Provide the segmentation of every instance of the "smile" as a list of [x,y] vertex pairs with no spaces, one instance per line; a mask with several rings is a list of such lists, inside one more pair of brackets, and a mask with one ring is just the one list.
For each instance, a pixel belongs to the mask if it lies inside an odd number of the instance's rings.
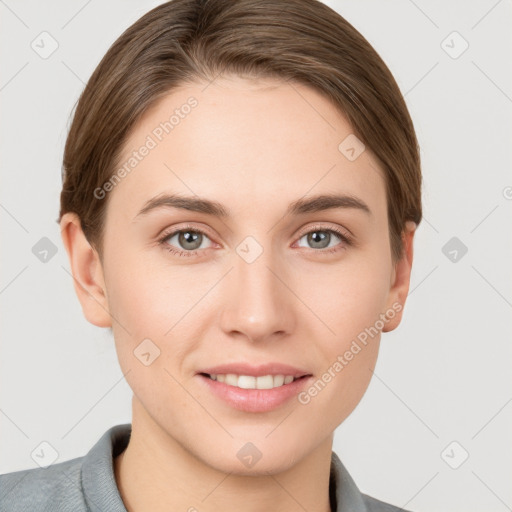
[[286,404],[300,393],[313,379],[312,374],[297,376],[278,374],[274,375],[270,374],[256,376],[231,374],[209,373],[202,372],[197,375],[205,388],[210,393],[232,408],[245,412],[256,413],[269,412]]
[[246,389],[271,389],[283,386],[291,383],[301,377],[296,378],[290,375],[271,375],[257,376],[229,374],[204,374],[211,379],[235,387]]

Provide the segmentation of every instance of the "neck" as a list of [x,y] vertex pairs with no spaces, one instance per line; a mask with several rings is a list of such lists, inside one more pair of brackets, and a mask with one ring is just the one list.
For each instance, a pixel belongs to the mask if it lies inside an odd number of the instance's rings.
[[329,497],[329,483],[332,443],[332,435],[302,459],[284,471],[257,476],[223,472],[209,465],[186,449],[153,421],[149,416],[141,411],[142,405],[134,398],[132,429],[129,444],[125,450],[114,459],[115,478],[122,499],[128,512],[183,510],[189,512],[239,511],[256,512],[275,510],[286,512],[301,509],[311,512],[331,512]]

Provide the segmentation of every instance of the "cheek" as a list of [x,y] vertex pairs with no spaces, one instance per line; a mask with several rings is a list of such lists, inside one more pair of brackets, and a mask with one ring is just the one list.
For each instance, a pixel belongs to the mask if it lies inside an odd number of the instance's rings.
[[[127,380],[133,379],[137,390],[142,385],[149,390],[160,389],[157,380],[171,378],[163,371],[166,369],[173,374],[182,372],[182,364],[188,353],[196,349],[201,339],[201,328],[215,307],[208,296],[212,281],[218,280],[218,276],[204,275],[199,279],[196,266],[180,266],[163,263],[152,264],[140,259],[126,257],[118,265],[110,266],[108,275],[109,305],[111,313],[117,321],[113,321],[113,329],[118,357],[124,372],[130,370],[130,375]],[[146,368],[136,356],[148,352],[150,359],[156,354],[154,361]]]
[[311,406],[317,415],[324,410],[332,408],[330,419],[336,425],[349,415],[363,396],[370,382],[378,354],[382,325],[381,314],[385,312],[387,295],[389,291],[389,268],[386,261],[358,258],[354,257],[344,265],[325,271],[306,274],[301,282],[298,294],[306,298],[307,305],[319,316],[319,321],[311,315],[311,334],[321,352],[322,370],[315,388],[305,397],[305,401],[311,400]]
[[111,265],[108,272],[109,306],[112,314],[134,336],[155,336],[162,338],[197,301],[203,291],[201,285],[194,279],[193,270],[189,270],[184,266],[175,266],[152,262],[135,256],[125,257],[115,265]]
[[165,273],[157,272],[146,265],[138,265],[125,259],[124,264],[111,271],[109,304],[113,315],[119,321],[114,323],[113,331],[118,360],[126,379],[134,393],[152,414],[159,416],[163,414],[160,408],[165,408],[171,402],[180,407],[186,407],[186,397],[173,377],[180,381],[181,362],[187,351],[187,336],[182,332],[186,325],[185,309],[189,301],[184,300],[179,279],[165,278]]
[[[311,416],[324,418],[322,428],[327,432],[334,429],[350,415],[365,393],[371,380],[378,355],[381,333],[380,316],[384,311],[387,288],[386,281],[379,272],[370,272],[367,268],[365,272],[334,273],[329,282],[325,281],[322,294],[318,288],[309,288],[308,303],[313,311],[318,311],[323,323],[315,321],[322,328],[311,331],[321,355],[322,366],[311,387],[306,389],[301,402]],[[308,284],[305,280],[304,287]]]
[[329,341],[328,346],[335,350],[341,350],[347,342],[356,337],[361,331],[374,325],[385,308],[390,286],[389,276],[390,270],[386,262],[360,258],[354,255],[338,265],[323,268],[319,266],[313,271],[305,269],[300,273],[300,278],[296,279],[294,291],[316,315],[308,314],[315,322],[323,334],[322,338]]

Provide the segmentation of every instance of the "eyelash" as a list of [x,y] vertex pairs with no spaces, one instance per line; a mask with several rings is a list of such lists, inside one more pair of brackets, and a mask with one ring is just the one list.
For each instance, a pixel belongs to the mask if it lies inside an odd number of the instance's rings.
[[[199,256],[199,253],[205,249],[198,249],[191,251],[181,251],[165,242],[167,240],[176,234],[189,231],[204,235],[210,238],[206,232],[200,229],[188,225],[178,229],[164,234],[158,241],[159,244],[163,246],[163,248],[171,253],[180,257],[194,257]],[[299,240],[306,235],[318,231],[333,233],[339,237],[347,246],[353,246],[353,241],[352,237],[336,228],[328,228],[321,226],[315,226],[310,229],[299,236]],[[340,243],[338,245],[328,249],[315,249],[311,248],[312,251],[324,254],[329,254],[337,252],[343,249],[339,247]]]

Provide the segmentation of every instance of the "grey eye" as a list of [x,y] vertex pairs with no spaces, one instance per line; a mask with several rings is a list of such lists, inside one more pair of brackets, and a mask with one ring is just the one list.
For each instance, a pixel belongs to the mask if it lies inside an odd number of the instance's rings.
[[180,249],[192,251],[202,248],[201,246],[204,241],[209,238],[203,233],[189,229],[184,230],[180,230],[173,233],[166,238],[166,243],[170,243],[173,238],[177,237],[178,247],[176,248]]
[[324,249],[328,247],[332,247],[332,245],[329,245],[332,240],[333,242],[333,237],[340,239],[339,235],[330,230],[324,229],[316,229],[302,236],[300,240],[306,237],[307,243],[311,245],[308,247],[319,249]]

